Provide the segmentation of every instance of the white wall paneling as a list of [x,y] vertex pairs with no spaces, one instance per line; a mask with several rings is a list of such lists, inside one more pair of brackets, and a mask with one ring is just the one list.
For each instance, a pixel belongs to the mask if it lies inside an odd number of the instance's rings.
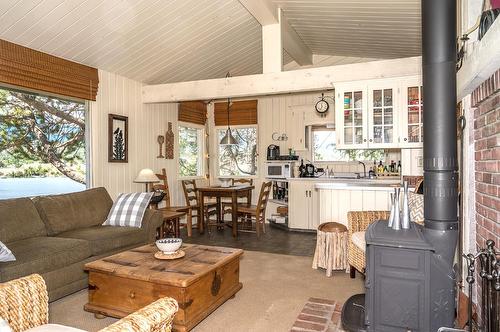
[[[91,121],[91,143],[92,163],[91,168],[93,180],[92,187],[105,186],[114,199],[121,192],[131,192],[144,190],[144,185],[132,183],[140,169],[149,168],[159,172],[161,168],[166,168],[170,186],[173,204],[183,204],[184,200],[177,176],[178,165],[177,104],[142,104],[141,93],[142,84],[115,74],[100,70],[99,74],[100,84],[97,100],[89,103]],[[128,117],[129,124],[128,141],[129,139],[128,163],[108,163],[108,117],[110,113],[123,115]],[[174,159],[170,160],[156,157],[158,153],[157,135],[165,135],[168,122],[172,122],[176,141]]]

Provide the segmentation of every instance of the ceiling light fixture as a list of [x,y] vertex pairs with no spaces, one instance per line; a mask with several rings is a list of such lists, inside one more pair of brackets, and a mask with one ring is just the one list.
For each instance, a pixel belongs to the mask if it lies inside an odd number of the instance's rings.
[[[228,125],[225,136],[221,139],[220,144],[221,145],[225,145],[230,146],[237,145],[238,143],[237,139],[233,136],[231,131],[229,118],[230,106],[231,102],[229,97],[227,100],[227,125]],[[226,75],[226,78],[230,77],[229,71]]]

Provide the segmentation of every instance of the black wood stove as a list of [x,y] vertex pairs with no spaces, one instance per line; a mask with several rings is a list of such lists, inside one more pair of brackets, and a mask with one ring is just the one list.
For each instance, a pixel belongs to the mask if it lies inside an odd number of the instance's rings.
[[457,179],[456,80],[455,66],[456,62],[456,0],[422,0],[422,50],[423,88],[425,99],[424,134],[424,228],[413,223],[410,229],[397,231],[388,228],[385,221],[376,222],[369,227],[366,234],[367,247],[366,294],[353,296],[344,305],[342,320],[345,329],[352,331],[396,332],[435,332],[441,327],[453,327],[455,312],[455,277],[453,262],[458,237],[457,198]]

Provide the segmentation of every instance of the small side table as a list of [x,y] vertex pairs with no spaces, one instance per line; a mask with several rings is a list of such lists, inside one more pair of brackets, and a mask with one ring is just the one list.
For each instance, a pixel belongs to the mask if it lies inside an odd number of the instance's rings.
[[349,266],[347,257],[348,251],[348,231],[346,226],[342,224],[334,222],[326,222],[328,223],[323,223],[318,226],[317,235],[317,243],[312,265],[313,270],[318,268],[318,267],[326,269],[326,276],[330,277],[332,273],[332,270],[343,270],[347,272]]
[[175,237],[180,237],[180,218],[187,214],[184,212],[180,212],[169,210],[160,210],[163,215],[163,224],[159,227],[158,234],[158,238]]

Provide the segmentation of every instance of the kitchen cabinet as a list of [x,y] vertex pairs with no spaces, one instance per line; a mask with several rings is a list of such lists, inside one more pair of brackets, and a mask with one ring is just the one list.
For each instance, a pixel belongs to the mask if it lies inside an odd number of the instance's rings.
[[392,81],[368,85],[368,148],[390,148],[397,147],[399,139],[398,114],[397,110],[401,109],[399,98],[398,99],[400,89],[397,83]]
[[359,85],[341,85],[336,88],[336,114],[335,123],[337,134],[337,147],[347,149],[366,148],[368,145],[367,138],[368,134],[367,119],[367,89],[366,85],[361,84]]
[[298,180],[289,181],[289,228],[293,229],[308,230],[315,230],[319,225],[319,206],[318,193],[315,188],[315,182],[306,180],[302,181]]
[[423,91],[420,78],[405,79],[401,83],[401,89],[402,93],[401,100],[402,105],[400,131],[399,135],[400,139],[399,146],[403,148],[419,148],[423,147]]
[[423,130],[422,123],[423,100],[420,77],[412,77],[408,78],[397,78],[363,81],[354,83],[340,84],[336,86],[336,114],[337,148],[342,149],[393,148],[401,148],[422,147]]

